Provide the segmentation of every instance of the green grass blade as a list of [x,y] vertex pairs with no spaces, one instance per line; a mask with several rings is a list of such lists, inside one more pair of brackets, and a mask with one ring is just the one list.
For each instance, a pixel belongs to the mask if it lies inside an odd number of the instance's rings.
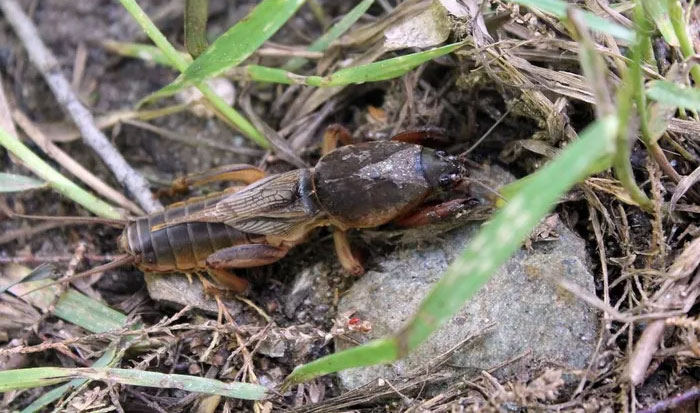
[[[102,303],[73,290],[67,290],[56,304],[54,313],[59,317],[75,324],[93,333],[99,333],[124,327],[127,320],[127,316],[114,310]],[[85,378],[76,378],[67,383],[53,389],[41,396],[24,409],[20,413],[34,413],[64,396],[68,392],[81,386],[89,380]],[[118,349],[127,347],[136,341],[137,336],[128,336],[111,344],[100,358],[93,363],[92,367],[96,368],[113,366],[119,361],[122,353]],[[138,324],[131,327],[135,329],[142,327]]]
[[363,65],[342,69],[332,74],[325,76],[302,76],[280,69],[254,65],[243,66],[234,74],[252,81],[288,84],[300,84],[319,87],[329,87],[380,81],[399,77],[422,64],[437,57],[451,53],[465,44],[460,42],[424,51],[388,59]]
[[76,291],[69,289],[60,297],[56,304],[54,314],[63,319],[94,333],[100,333],[121,328],[126,324],[127,316],[107,306],[101,302],[84,295]]
[[267,395],[267,389],[263,386],[257,384],[236,382],[228,383],[201,377],[143,371],[139,370],[102,367],[94,368],[73,368],[41,367],[34,368],[10,370],[0,372],[0,392],[46,386],[77,377],[94,380],[139,386],[159,388],[175,388],[198,393],[223,395],[221,396],[250,400],[261,400]]
[[[4,286],[0,286],[0,294],[1,294],[15,286],[23,283],[34,282],[32,289],[36,287],[33,286],[40,286],[35,282],[41,280],[52,279],[58,276],[59,274],[54,264],[48,263],[44,263],[33,269],[24,275]],[[52,281],[46,281],[46,283],[50,283]],[[21,293],[17,294],[21,296]]]
[[646,91],[647,97],[658,102],[690,110],[700,111],[700,89],[687,87],[681,84],[662,80],[655,80],[650,83]]
[[310,84],[316,86],[328,87],[345,85],[353,83],[360,83],[380,81],[395,78],[400,76],[428,61],[453,52],[463,46],[465,42],[460,42],[428,50],[397,57],[359,66],[352,67],[340,70],[330,75],[319,78],[317,82],[315,75],[309,78],[314,79]]
[[34,368],[0,371],[0,393],[14,390],[30,388],[47,386],[65,381],[71,378],[71,373],[67,372],[68,369],[49,367],[43,367],[41,368]]
[[[102,41],[102,46],[109,51],[117,54],[121,56],[136,58],[147,62],[151,62],[176,69],[178,68],[177,66],[162,50],[155,46],[138,43],[111,41]],[[187,64],[191,63],[192,59],[187,53],[181,52],[176,52]]]
[[[581,11],[584,21],[589,28],[598,32],[609,34],[619,39],[631,42],[635,39],[635,34],[633,31],[613,22],[598,16],[588,11]],[[561,0],[508,0],[516,3],[531,8],[537,9],[551,14],[564,21],[567,17],[567,8],[572,6],[566,2]]]
[[[347,31],[369,8],[374,2],[374,0],[364,0],[359,3],[325,33],[311,44],[306,50],[311,51],[320,52],[326,50],[331,43]],[[284,70],[294,72],[303,66],[309,60],[301,57],[296,57],[287,62],[283,67]]]
[[47,186],[45,182],[26,176],[8,173],[0,172],[0,193],[21,192],[44,187]]
[[26,167],[48,183],[52,188],[99,216],[112,219],[120,219],[124,217],[113,207],[75,184],[50,166],[30,150],[21,142],[7,133],[4,129],[0,128],[0,144],[22,161]]
[[173,94],[183,87],[194,83],[198,83],[218,75],[230,68],[238,65],[246,59],[282,26],[296,11],[303,4],[304,0],[264,0],[245,18],[240,21],[215,40],[210,47],[189,65],[178,79],[155,94],[160,96]]
[[[78,378],[70,381],[70,382],[55,388],[47,392],[35,400],[29,405],[20,412],[22,413],[34,413],[39,411],[51,403],[59,399],[68,392],[85,384],[89,380],[84,378]],[[107,348],[105,352],[92,366],[94,368],[107,367],[115,364],[118,360],[119,353],[117,344],[113,343]]]
[[285,381],[286,386],[342,369],[363,366],[370,362],[390,362],[409,353],[424,341],[438,328],[458,311],[466,301],[478,291],[488,280],[493,272],[507,260],[520,246],[522,242],[545,214],[552,209],[556,201],[572,186],[600,167],[600,162],[611,164],[618,124],[615,117],[607,117],[593,123],[582,132],[578,141],[572,143],[554,160],[536,173],[506,205],[489,221],[469,244],[466,249],[449,267],[443,276],[424,300],[414,318],[393,338],[376,340],[361,346],[325,357],[311,363],[296,368]]
[[[688,59],[695,56],[696,52],[694,48],[694,44],[693,39],[697,37],[691,37],[688,25],[686,24],[685,13],[683,6],[679,0],[667,0],[667,4],[672,25],[679,43],[679,47],[684,58]],[[700,89],[700,65],[691,63],[690,72],[692,77],[695,82],[695,87]],[[696,34],[695,36],[697,36],[697,30],[694,30]]]
[[174,374],[168,374],[138,370],[109,368],[81,368],[76,370],[77,374],[91,379],[130,385],[161,388],[175,388],[197,393],[212,394],[248,400],[259,400],[265,397],[268,390],[263,386],[255,384],[238,382],[226,383],[218,380],[194,376]]
[[296,384],[327,374],[347,369],[387,363],[394,361],[399,358],[399,346],[396,338],[390,337],[371,341],[361,346],[348,349],[344,351],[327,356],[301,366],[295,368],[291,374],[287,377],[281,387],[284,392],[290,386]]
[[654,22],[659,31],[669,45],[677,47],[679,43],[678,39],[674,31],[673,25],[671,21],[668,3],[666,0],[642,0],[642,4],[645,11]]

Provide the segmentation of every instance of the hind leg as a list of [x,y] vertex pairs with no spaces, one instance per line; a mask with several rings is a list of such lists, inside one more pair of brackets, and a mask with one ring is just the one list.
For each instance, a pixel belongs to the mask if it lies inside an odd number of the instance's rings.
[[454,217],[468,210],[470,206],[470,200],[462,198],[457,198],[434,205],[429,205],[420,207],[408,214],[394,220],[393,223],[403,227],[414,227],[438,223]]
[[206,268],[211,275],[221,284],[232,291],[239,293],[245,292],[249,286],[249,281],[235,275],[229,270],[237,268],[248,268],[266,265],[273,263],[284,257],[289,249],[285,247],[278,247],[262,244],[245,244],[222,249],[215,252],[207,257],[206,262]]

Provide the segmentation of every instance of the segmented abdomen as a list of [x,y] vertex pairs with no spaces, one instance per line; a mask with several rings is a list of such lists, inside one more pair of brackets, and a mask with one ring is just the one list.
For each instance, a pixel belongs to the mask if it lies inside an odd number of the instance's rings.
[[187,201],[167,206],[164,211],[139,218],[130,224],[125,230],[128,243],[129,253],[137,257],[138,266],[142,269],[148,271],[165,272],[178,270],[183,271],[205,268],[205,261],[208,256],[218,250],[237,245],[248,243],[248,239],[245,233],[232,228],[222,223],[213,223],[193,222],[174,225],[151,232],[152,227],[163,223],[164,219],[170,220],[177,217],[185,216],[214,204],[227,194],[218,194],[214,196]]

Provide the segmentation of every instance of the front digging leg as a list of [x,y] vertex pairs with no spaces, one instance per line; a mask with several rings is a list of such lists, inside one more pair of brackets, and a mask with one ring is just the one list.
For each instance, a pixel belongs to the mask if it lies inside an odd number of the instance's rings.
[[412,227],[421,226],[438,223],[445,220],[456,216],[469,208],[469,200],[462,198],[457,198],[434,205],[420,207],[411,213],[396,219],[392,222],[403,227]]

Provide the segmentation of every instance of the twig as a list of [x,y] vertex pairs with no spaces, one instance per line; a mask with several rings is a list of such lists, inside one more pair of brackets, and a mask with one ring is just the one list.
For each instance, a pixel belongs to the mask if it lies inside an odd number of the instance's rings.
[[81,103],[67,80],[61,72],[59,64],[55,57],[42,41],[34,25],[15,0],[0,0],[0,8],[24,45],[31,60],[40,72],[56,97],[57,101],[61,105],[78,127],[83,137],[83,141],[97,153],[114,174],[118,181],[128,189],[145,211],[150,212],[162,209],[162,205],[154,199],[150,191],[146,180],[130,166],[94,123],[93,116]]
[[646,409],[640,411],[639,413],[657,413],[675,410],[675,408],[683,404],[700,398],[700,386],[696,386],[684,392],[665,400],[660,401]]

